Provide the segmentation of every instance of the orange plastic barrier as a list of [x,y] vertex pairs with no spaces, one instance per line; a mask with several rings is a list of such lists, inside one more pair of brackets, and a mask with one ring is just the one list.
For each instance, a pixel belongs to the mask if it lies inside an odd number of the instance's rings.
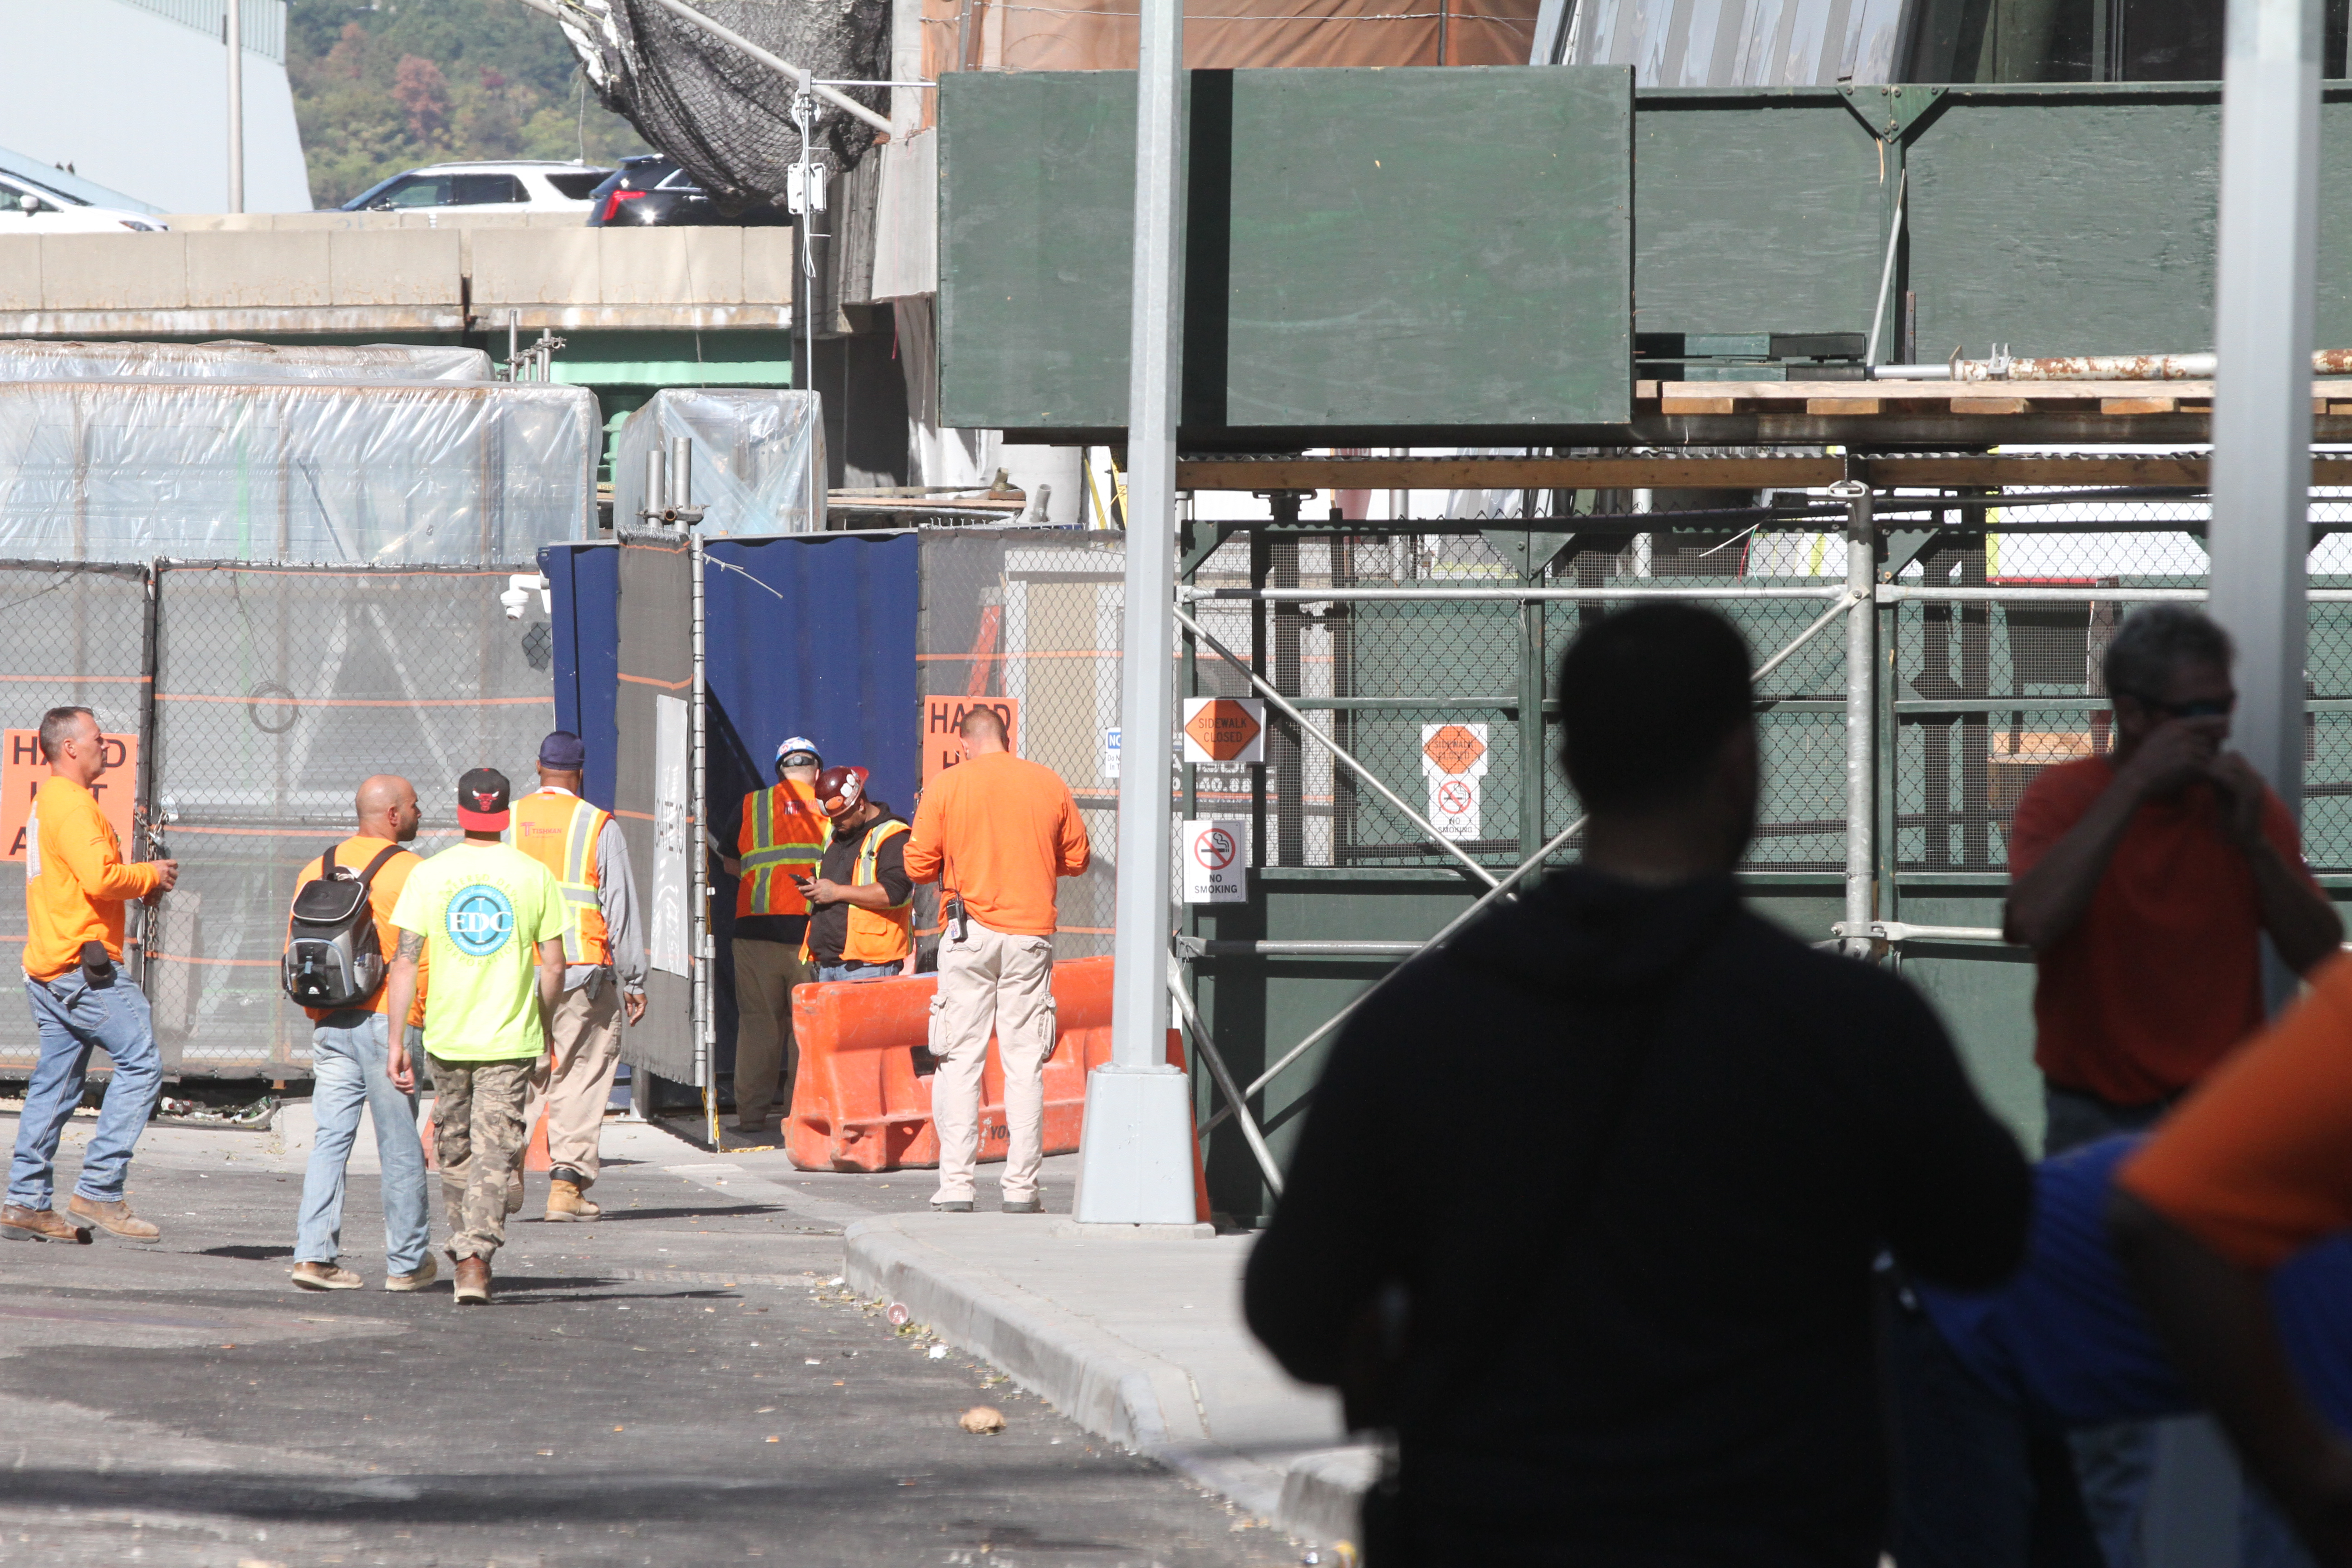
[[[927,1046],[935,974],[898,979],[811,984],[795,987],[792,1005],[799,1065],[785,1129],[785,1150],[793,1165],[803,1170],[881,1171],[938,1164],[940,1148],[931,1119],[931,1075],[915,1071],[914,1049]],[[1044,1148],[1048,1154],[1075,1152],[1079,1143],[1087,1073],[1110,1057],[1112,960],[1106,956],[1056,963],[1052,973],[1058,1037],[1045,1067]],[[1001,1065],[993,1037],[983,1067],[979,1159],[1003,1160],[1008,1143]],[[1172,1030],[1171,1063],[1182,1064],[1181,1049]]]

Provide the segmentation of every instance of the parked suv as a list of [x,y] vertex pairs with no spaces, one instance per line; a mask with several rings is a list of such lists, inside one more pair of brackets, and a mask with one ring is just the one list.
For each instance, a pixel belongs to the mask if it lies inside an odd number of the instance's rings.
[[155,218],[119,209],[100,207],[18,175],[0,174],[0,235],[18,233],[99,233],[128,230],[148,232],[165,230],[168,226]]
[[727,216],[676,161],[660,154],[644,154],[623,158],[622,166],[594,189],[587,219],[591,226],[790,226],[791,215],[772,204],[761,204],[734,217]]
[[336,210],[389,212],[424,211],[471,213],[585,213],[591,209],[591,195],[612,171],[602,167],[549,161],[446,163],[412,170],[382,182],[347,202]]

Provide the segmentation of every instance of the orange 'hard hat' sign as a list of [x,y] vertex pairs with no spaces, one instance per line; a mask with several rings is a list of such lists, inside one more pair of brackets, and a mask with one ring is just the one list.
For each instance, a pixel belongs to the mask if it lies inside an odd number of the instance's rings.
[[1435,728],[1423,742],[1424,754],[1441,773],[1459,775],[1469,772],[1487,750],[1485,741],[1470,728],[1458,724],[1446,724]]
[[1263,703],[1253,700],[1212,698],[1187,700],[1183,732],[1187,740],[1187,760],[1223,763],[1262,760]]

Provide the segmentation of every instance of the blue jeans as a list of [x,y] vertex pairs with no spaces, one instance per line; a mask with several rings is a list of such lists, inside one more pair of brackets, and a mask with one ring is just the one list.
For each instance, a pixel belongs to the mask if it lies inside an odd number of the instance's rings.
[[[314,1027],[312,1053],[316,1139],[305,1174],[295,1252],[295,1262],[333,1263],[339,1255],[346,1167],[363,1109],[373,1123],[379,1154],[381,1192],[385,1225],[385,1267],[388,1274],[409,1274],[423,1265],[429,1245],[429,1211],[425,1158],[416,1129],[416,1096],[394,1087],[389,1073],[389,1038],[386,1015],[371,1012],[340,1026],[323,1020]],[[421,1064],[424,1053],[411,1032],[411,1060]],[[331,1020],[352,1020],[353,1014],[330,1015]]]
[[820,983],[854,982],[898,976],[900,972],[900,963],[897,962],[883,963],[845,963],[816,965],[816,978]]
[[40,1050],[26,1093],[10,1172],[6,1202],[33,1210],[47,1210],[54,1197],[54,1159],[64,1128],[81,1100],[92,1048],[105,1048],[115,1067],[96,1128],[85,1150],[76,1194],[96,1203],[122,1199],[131,1153],[152,1111],[163,1072],[147,999],[119,970],[110,984],[94,989],[78,967],[49,982],[25,980]]

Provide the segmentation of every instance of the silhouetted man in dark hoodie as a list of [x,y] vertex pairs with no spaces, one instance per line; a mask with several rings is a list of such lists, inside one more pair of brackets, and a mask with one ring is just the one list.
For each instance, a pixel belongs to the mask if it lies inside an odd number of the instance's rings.
[[1889,1247],[1916,1277],[1966,1289],[2000,1282],[2022,1254],[2031,1179],[2017,1146],[1972,1090],[1936,1016],[1907,985],[1878,969],[1815,950],[1743,908],[1733,875],[1754,829],[1759,766],[1746,645],[1728,623],[1697,609],[1658,604],[1604,618],[1569,648],[1558,676],[1565,771],[1590,813],[1583,866],[1559,871],[1402,971],[1337,1041],[1279,1206],[1248,1268],[1250,1324],[1291,1373],[1312,1383],[1347,1384],[1360,1409],[1371,1384],[1399,1434],[1402,1558],[1415,1564],[1874,1568],[1885,1528],[1885,1480],[1870,1281],[1874,1256]]

